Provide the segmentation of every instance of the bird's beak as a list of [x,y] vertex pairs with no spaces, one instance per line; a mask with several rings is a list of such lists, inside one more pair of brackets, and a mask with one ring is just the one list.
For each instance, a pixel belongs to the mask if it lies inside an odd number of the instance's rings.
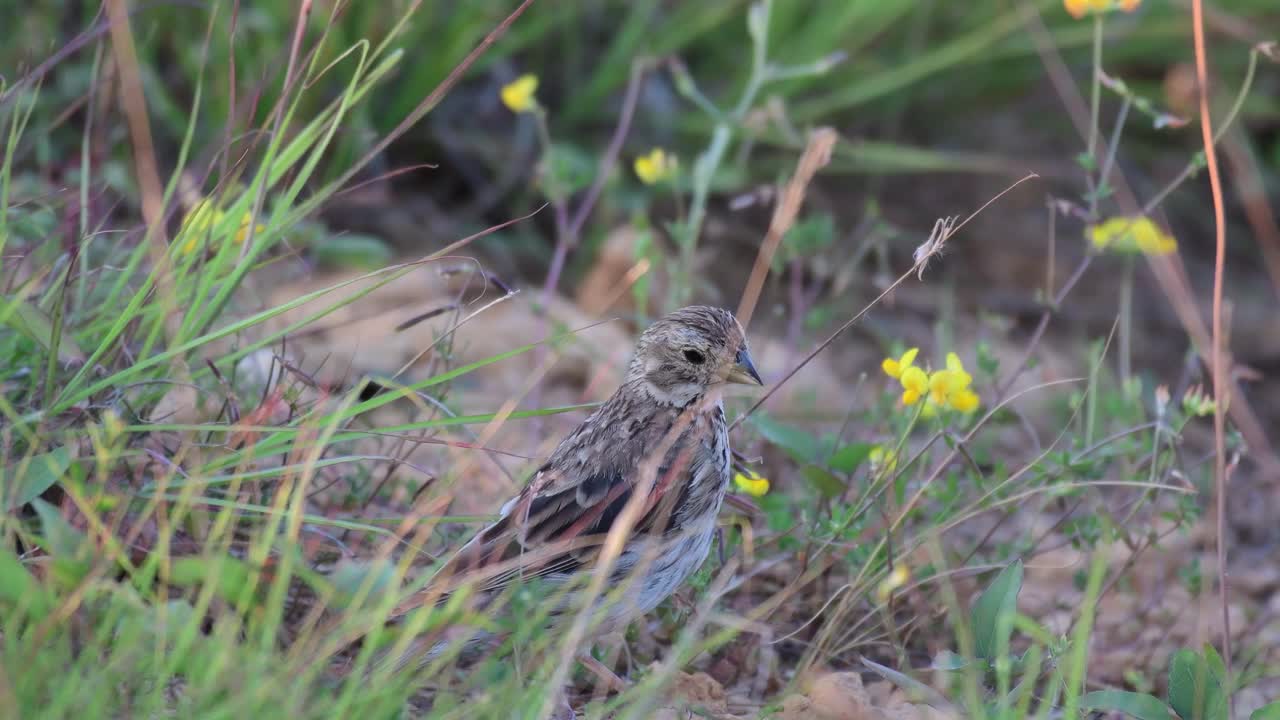
[[730,383],[734,383],[761,386],[763,383],[745,346],[737,352],[734,363],[730,369],[726,379]]

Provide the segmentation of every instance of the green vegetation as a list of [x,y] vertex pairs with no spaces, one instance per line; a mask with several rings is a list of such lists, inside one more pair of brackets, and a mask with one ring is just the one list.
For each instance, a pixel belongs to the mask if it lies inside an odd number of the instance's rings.
[[[1200,529],[1220,545],[1228,534],[1212,522],[1217,455],[1243,475],[1274,410],[1214,401],[1205,330],[1180,314],[1184,333],[1157,326],[1139,300],[1149,267],[1192,250],[1162,215],[1212,217],[1197,185],[1206,166],[1191,106],[1175,107],[1168,66],[1193,61],[1185,3],[1158,2],[1076,21],[1056,2],[718,1],[609,0],[535,3],[521,14],[513,1],[303,3],[266,1],[141,4],[106,5],[33,2],[0,15],[0,717],[546,717],[567,674],[587,718],[648,718],[667,705],[680,672],[744,654],[738,716],[779,718],[813,672],[854,669],[960,718],[1078,718],[1108,710],[1141,719],[1226,720],[1247,689],[1277,686],[1280,656],[1249,635],[1224,645],[1220,628],[1129,668],[1123,682],[1092,668],[1101,639],[1143,619],[1101,625],[1106,599],[1143,592],[1136,567]],[[888,364],[835,374],[839,413],[729,399],[741,480],[708,562],[679,597],[597,654],[632,683],[620,694],[598,688],[545,619],[556,599],[534,583],[514,587],[483,613],[468,606],[466,592],[387,625],[403,598],[426,584],[437,559],[487,516],[448,513],[451,483],[467,483],[503,428],[583,411],[590,402],[545,403],[537,392],[479,409],[466,395],[502,362],[538,367],[572,348],[607,355],[547,308],[588,274],[619,227],[635,234],[628,258],[640,272],[615,291],[637,323],[696,298],[735,305],[722,276],[734,256],[755,257],[772,205],[818,125],[842,134],[818,181],[832,183],[783,233],[751,332],[781,338],[789,354],[770,378],[848,345],[852,325]],[[485,273],[499,300],[421,309],[452,320],[421,352],[432,360],[396,375],[316,381],[322,362],[294,365],[289,345],[399,280],[475,253],[544,287],[531,305],[544,333],[477,359],[455,345],[455,328],[515,294]],[[1048,177],[1049,212],[1010,231],[1010,243],[1035,243],[1045,279],[1018,289],[1021,318],[961,303],[949,262],[980,264],[954,236],[983,201],[958,207],[925,197],[935,178],[1017,180],[1032,170]],[[1280,27],[1274,0],[1236,0],[1214,14],[1215,137],[1250,159],[1265,188],[1280,172],[1280,139],[1251,130],[1280,118],[1273,50],[1237,28]],[[948,123],[1000,113],[1069,134],[1072,120],[1046,86],[1046,67],[1080,84],[1082,136],[1037,158],[1056,167],[1042,170],[998,143],[945,142]],[[409,222],[411,244],[372,221],[349,231],[331,214],[362,191],[432,197],[449,223]],[[380,665],[423,633],[462,623],[500,630],[502,648],[461,673],[457,648],[420,667]],[[1019,605],[1041,558],[1068,548],[1077,558],[1065,623]],[[1184,597],[1226,615],[1219,582],[1187,541],[1171,551]],[[1114,269],[1102,328],[1066,327],[1085,276]],[[929,287],[928,344],[900,330],[913,321],[880,290]],[[1147,323],[1175,339],[1182,379],[1138,360]],[[278,304],[262,300],[297,268],[341,270]],[[526,73],[539,78],[520,103],[501,90]],[[1223,445],[1205,441],[1215,413],[1231,412]],[[424,469],[408,451],[431,443],[445,461]],[[522,483],[536,459],[499,465]],[[1052,355],[1080,374],[1037,372]],[[1280,717],[1275,701],[1251,712],[1255,720]],[[749,244],[724,237],[750,226]],[[980,212],[1001,218],[1001,198]],[[1130,164],[1144,182],[1122,182]]]

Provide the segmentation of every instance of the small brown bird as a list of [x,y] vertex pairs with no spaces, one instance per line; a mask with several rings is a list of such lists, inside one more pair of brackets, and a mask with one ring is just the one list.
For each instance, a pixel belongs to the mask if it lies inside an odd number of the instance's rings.
[[[585,578],[596,570],[607,536],[620,525],[622,545],[610,567],[606,589],[626,588],[626,592],[593,599],[599,633],[620,629],[632,618],[649,611],[674,592],[704,561],[712,542],[716,521],[731,475],[731,453],[720,391],[726,383],[762,385],[749,353],[743,328],[729,310],[691,305],[656,321],[642,334],[621,387],[560,443],[523,491],[502,506],[498,520],[478,533],[443,566],[428,586],[401,605],[394,615],[439,602],[459,585],[468,584],[481,598],[496,594],[515,581],[539,578],[566,591],[561,615],[584,609]],[[415,647],[419,663],[444,652],[450,641],[437,638]],[[484,641],[473,634],[460,641],[470,644]],[[400,657],[397,664],[410,663],[412,654]]]

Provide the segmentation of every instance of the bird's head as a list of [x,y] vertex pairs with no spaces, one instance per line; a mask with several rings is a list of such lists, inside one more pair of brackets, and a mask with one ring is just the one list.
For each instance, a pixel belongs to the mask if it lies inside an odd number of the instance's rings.
[[743,328],[730,311],[707,306],[689,306],[673,312],[655,322],[641,335],[628,372],[628,381],[661,403],[684,407],[715,385],[729,383],[763,385],[750,356]]

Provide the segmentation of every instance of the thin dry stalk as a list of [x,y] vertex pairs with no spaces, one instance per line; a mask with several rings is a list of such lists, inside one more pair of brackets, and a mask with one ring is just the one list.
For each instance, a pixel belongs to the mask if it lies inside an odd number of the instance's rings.
[[747,411],[738,416],[730,426],[730,431],[742,424],[747,418],[766,403],[780,388],[881,301],[912,275],[921,273],[930,260],[943,252],[946,242],[969,222],[993,203],[1024,182],[1040,176],[1031,172],[993,197],[958,224],[953,220],[945,218],[935,223],[933,231],[928,240],[914,252],[915,261],[911,267],[858,312],[852,316],[767,390]]
[[744,327],[748,326],[775,253],[785,234],[793,225],[803,203],[808,187],[817,171],[829,163],[838,134],[830,127],[821,127],[811,133],[805,148],[798,162],[796,171],[788,183],[780,201],[775,208],[768,230],[759,250],[736,315]]
[[[182,321],[182,313],[177,303],[165,229],[164,190],[160,179],[136,50],[125,0],[109,0],[106,8],[110,24],[111,43],[120,79],[120,102],[127,121],[146,230],[143,237],[155,275],[156,300],[160,303],[165,333],[171,341],[179,334]],[[177,357],[172,362],[172,376],[176,381],[190,380],[190,372],[184,359]]]
[[1208,105],[1208,76],[1204,33],[1203,0],[1193,0],[1194,49],[1199,90],[1199,107],[1203,142],[1213,201],[1215,228],[1215,255],[1212,316],[1212,381],[1215,400],[1214,413],[1214,426],[1216,509],[1216,537],[1219,586],[1223,619],[1222,635],[1223,653],[1227,677],[1224,681],[1229,687],[1232,659],[1228,603],[1228,588],[1226,574],[1226,540],[1225,536],[1227,464],[1225,445],[1225,406],[1232,398],[1224,394],[1226,382],[1222,343],[1223,335],[1223,294],[1225,251],[1225,223],[1221,182],[1217,160],[1211,116]]
[[165,311],[167,329],[171,336],[176,332],[178,319],[172,314],[173,298],[170,275],[166,255],[167,245],[164,224],[163,185],[160,179],[145,98],[143,94],[139,64],[125,0],[110,0],[107,5],[113,51],[120,78],[120,102],[125,115],[130,135],[143,215],[147,227],[144,241],[148,244],[152,262],[157,274],[157,289],[160,300],[169,306]]
[[569,252],[579,245],[581,231],[600,196],[621,152],[622,147],[628,134],[638,103],[639,95],[646,72],[650,64],[648,60],[639,60],[633,64],[619,119],[606,151],[600,160],[595,177],[578,207],[558,235],[555,250],[544,282],[542,301],[545,306],[557,285]]

